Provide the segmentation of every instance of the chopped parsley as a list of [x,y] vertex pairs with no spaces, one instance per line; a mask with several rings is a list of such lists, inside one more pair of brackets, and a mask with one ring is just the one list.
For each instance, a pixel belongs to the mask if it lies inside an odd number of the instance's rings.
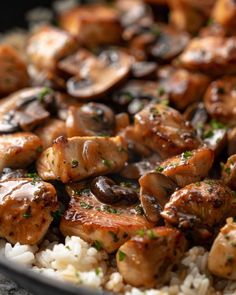
[[169,101],[168,99],[164,99],[160,101],[160,104],[167,106],[168,106],[170,102]]
[[119,249],[118,254],[119,261],[124,261],[125,257],[126,259],[126,254],[120,250]]
[[82,196],[83,194],[87,195],[90,194],[90,189],[88,188],[83,188],[79,190],[74,189],[73,191],[75,195],[77,195]]
[[103,248],[102,243],[99,241],[97,240],[96,239],[92,245],[97,251],[101,251]]
[[231,171],[231,168],[230,167],[226,167],[224,170],[224,172],[228,175],[230,175]]
[[81,201],[80,204],[81,208],[88,209],[92,209],[93,207],[93,206],[83,201]]
[[188,159],[193,156],[193,152],[189,151],[184,151],[186,152],[182,153],[182,157],[187,160]]
[[110,168],[111,166],[112,168],[113,162],[114,161],[106,159],[102,159],[102,164]]
[[95,274],[98,276],[99,275],[101,271],[100,268],[96,267],[95,270]]
[[23,217],[26,219],[30,218],[32,216],[31,211],[31,207],[28,207],[27,211],[23,214]]
[[225,127],[225,125],[221,123],[214,119],[213,119],[209,122],[211,123],[209,123],[213,130],[218,129],[224,129]]
[[146,230],[148,231],[146,232],[148,237],[150,238],[148,239],[156,239],[157,237],[156,233],[151,229],[150,230]]
[[31,184],[34,185],[38,182],[42,180],[41,179],[37,173],[33,172],[34,173],[27,173],[26,177],[29,178],[31,178],[32,179]]
[[38,95],[38,100],[42,103],[43,103],[46,95],[51,94],[53,90],[52,89],[48,87],[44,87],[40,92]]
[[204,139],[213,137],[214,136],[214,132],[211,128],[210,130],[208,130],[203,133],[203,137]]
[[144,214],[143,209],[140,203],[139,205],[137,205],[134,209],[137,215],[143,215]]
[[116,243],[119,242],[119,238],[118,238],[117,234],[111,231],[109,231],[109,233],[112,237],[114,242]]
[[166,93],[164,88],[163,87],[159,87],[157,90],[159,96],[162,96]]
[[72,160],[71,162],[71,166],[72,168],[76,168],[78,165],[79,164],[77,160]]
[[113,214],[120,214],[121,212],[119,210],[108,205],[104,205],[103,207],[102,205],[101,211],[102,211]]
[[145,230],[143,229],[141,229],[137,231],[137,235],[141,236],[142,238],[145,234]]
[[160,166],[156,168],[156,172],[160,172],[159,173],[163,172],[164,168],[163,166]]

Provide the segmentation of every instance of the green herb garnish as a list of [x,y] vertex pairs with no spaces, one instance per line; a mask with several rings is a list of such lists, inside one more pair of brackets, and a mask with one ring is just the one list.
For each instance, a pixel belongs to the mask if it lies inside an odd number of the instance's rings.
[[71,166],[72,168],[76,168],[77,167],[79,162],[76,160],[72,160],[71,162]]
[[95,249],[96,248],[97,251],[101,251],[103,248],[102,243],[99,241],[97,240],[96,239],[92,245]]
[[119,261],[123,261],[126,257],[126,254],[120,250],[118,252]]
[[184,151],[186,152],[182,153],[182,157],[185,159],[188,159],[193,156],[193,152],[189,151]]
[[83,201],[81,201],[80,204],[81,207],[85,209],[92,209],[93,207],[93,206]]

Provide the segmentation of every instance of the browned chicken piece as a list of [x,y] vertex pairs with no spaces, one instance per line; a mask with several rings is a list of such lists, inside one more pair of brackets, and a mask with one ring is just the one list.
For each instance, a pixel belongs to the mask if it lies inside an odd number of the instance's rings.
[[0,213],[1,219],[0,236],[11,243],[16,243],[34,245],[41,241],[46,233],[53,219],[52,214],[57,210],[58,206],[56,192],[54,188],[51,184],[36,179],[24,178],[18,178],[4,181],[0,181],[0,199],[1,197]]
[[234,155],[232,154],[236,154],[236,127],[234,127],[230,129],[227,132],[227,151],[229,156]]
[[204,101],[206,109],[210,116],[214,118],[223,123],[230,125],[235,125],[236,123],[236,76],[230,76],[228,77],[224,77],[211,83],[205,95]]
[[209,84],[211,80],[205,75],[200,73],[196,73],[190,72],[184,69],[176,69],[169,66],[161,69],[158,74],[160,79],[159,81],[162,88],[162,92],[167,94],[171,103],[179,110],[183,110],[189,105],[194,102],[199,101],[202,99]]
[[18,133],[6,135],[0,135],[0,172],[2,172],[4,168],[8,167],[11,168],[22,168],[26,167],[35,161],[41,152],[42,150],[42,143],[38,136],[37,136],[32,133],[21,132],[23,133]]
[[222,168],[222,179],[226,185],[228,185],[231,189],[236,190],[236,154],[230,156],[225,164]]
[[33,66],[39,70],[46,71],[54,71],[57,67],[57,62],[62,58],[72,53],[76,50],[77,46],[77,42],[75,38],[68,33],[64,31],[54,27],[48,26],[44,26],[35,32],[28,41],[27,52],[28,57]]
[[96,4],[92,5],[86,5],[75,7],[67,11],[62,13],[59,17],[59,22],[61,27],[75,36],[77,36],[82,43],[84,45],[91,48],[102,45],[116,44],[120,42],[121,38],[122,29],[120,24],[118,11],[112,7],[100,4]]
[[95,103],[84,104],[81,108],[71,107],[69,108],[66,123],[66,132],[68,137],[81,136],[110,136],[114,134],[115,124],[115,117],[114,113],[111,108],[103,104]]
[[208,17],[215,2],[215,0],[167,0],[169,4],[170,8],[170,21],[173,25],[175,27],[181,30],[187,31],[191,33],[196,33],[205,23]]
[[[84,57],[85,59],[80,68],[79,74],[70,78],[67,82],[67,90],[69,94],[75,97],[82,99],[92,99],[104,97],[107,92],[120,83],[128,77],[131,69],[132,57],[122,50],[116,49],[109,49],[103,51],[98,57],[89,55],[91,56],[86,60],[86,56],[82,57],[82,61]],[[77,63],[80,64],[80,61]]]
[[[147,229],[153,226],[151,225],[142,214],[142,210],[138,203],[130,206],[116,204],[112,205],[108,205],[100,202],[91,191],[89,185],[85,183],[79,183],[77,184],[67,185],[67,190],[71,198],[69,208],[65,213],[61,220],[60,229],[64,236],[78,236],[85,240],[94,244],[98,248],[102,248],[111,253],[118,249],[119,247],[139,230]],[[108,189],[103,192],[108,198],[110,194],[110,190]],[[122,187],[117,192],[120,196]]]
[[66,139],[65,137],[60,137],[55,140],[51,148],[46,149],[39,158],[37,162],[37,170],[41,178],[45,180],[51,180],[56,179],[61,181],[64,183],[81,180],[92,176],[103,175],[116,172],[122,169],[128,157],[126,141],[118,136],[116,137],[75,137]]
[[57,137],[62,136],[66,136],[66,127],[65,123],[61,120],[51,118],[53,119],[49,119],[43,126],[37,128],[34,132],[42,141],[43,145],[43,149],[50,148],[48,147],[52,146],[53,142]]
[[1,75],[0,84],[0,96],[8,95],[9,94],[20,89],[28,86],[29,82],[29,77],[27,72],[27,68],[25,63],[18,53],[14,48],[7,45],[0,45],[0,77]]
[[166,205],[161,215],[167,223],[177,227],[185,231],[192,231],[193,238],[197,241],[210,241],[216,227],[223,223],[226,218],[236,214],[235,195],[223,182],[216,180],[205,179],[207,180],[188,185],[174,193],[171,197],[169,202]]
[[121,246],[116,255],[117,266],[126,283],[136,287],[153,287],[159,283],[163,283],[165,279],[167,272],[171,270],[175,264],[179,262],[187,247],[187,242],[182,234],[178,230],[165,227],[159,227],[144,231],[139,231],[139,234],[132,238],[123,245]]
[[146,107],[140,112],[135,115],[135,122],[134,131],[141,140],[147,147],[156,152],[163,158],[167,158],[185,151],[190,150],[197,148],[200,144],[200,142],[196,135],[194,130],[190,123],[185,121],[182,115],[177,111],[169,107],[162,104],[151,104]]
[[141,177],[139,180],[140,186],[140,200],[146,217],[150,222],[157,223],[161,218],[160,214],[163,209],[165,205],[169,200],[171,195],[177,188],[175,182],[168,177],[162,174],[155,172],[149,172]]
[[215,22],[221,25],[226,32],[233,35],[236,33],[236,5],[235,1],[229,0],[217,0],[213,10],[212,13],[212,17],[214,21]]
[[232,74],[236,73],[236,37],[229,37],[229,38],[218,36],[209,36],[202,38],[194,38],[189,44],[185,50],[179,58],[179,62],[181,66],[190,70],[203,72],[209,74],[210,76],[214,76],[228,74]]
[[236,280],[236,224],[233,218],[228,218],[226,224],[220,231],[211,248],[208,259],[208,267],[211,273],[217,276],[232,280]]
[[30,131],[40,124],[44,123],[48,119],[50,115],[50,110],[52,107],[54,99],[54,92],[52,89],[45,87],[33,87],[31,88],[26,88],[22,90],[16,92],[5,98],[0,101],[0,133],[10,133],[21,130],[26,131]]
[[128,113],[124,112],[120,113],[115,115],[115,134],[119,134],[121,132],[127,127],[130,125],[130,119]]
[[199,149],[190,151],[186,151],[181,154],[168,159],[160,164],[160,165],[156,170],[171,178],[179,187],[183,187],[187,185],[201,180],[207,176],[212,166],[214,159],[214,152],[210,149],[206,147],[200,147]]

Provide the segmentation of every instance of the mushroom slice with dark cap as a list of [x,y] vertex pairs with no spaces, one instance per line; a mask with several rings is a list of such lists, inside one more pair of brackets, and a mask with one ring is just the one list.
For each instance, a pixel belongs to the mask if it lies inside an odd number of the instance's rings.
[[138,79],[144,79],[149,80],[147,79],[153,80],[151,79],[156,79],[156,72],[158,67],[156,62],[146,62],[142,61],[144,62],[136,62],[132,65],[131,72],[133,78]]
[[146,218],[151,222],[157,223],[161,218],[160,214],[173,192],[177,189],[177,185],[168,177],[162,174],[155,172],[149,172],[141,177],[139,180],[140,186],[140,199]]
[[236,154],[235,154],[231,156],[227,159],[227,162],[223,165],[222,170],[222,179],[226,185],[228,185],[231,189],[236,190]]
[[187,185],[201,180],[207,176],[212,166],[214,159],[214,152],[209,148],[203,146],[196,150],[188,151],[184,152],[181,154],[168,159],[160,164],[160,165],[156,170],[171,178],[179,187],[183,187]]
[[183,235],[176,229],[166,227],[157,227],[152,229],[139,231],[136,236],[133,237],[121,246],[116,254],[116,258],[118,269],[126,283],[136,287],[153,287],[165,281],[167,273],[172,269],[174,265],[178,263],[186,250],[187,246],[187,242]]
[[53,145],[42,153],[37,162],[37,171],[42,179],[47,180],[51,180],[58,179],[65,183],[72,181],[76,181],[88,178],[94,176],[103,175],[120,171],[123,167],[128,157],[126,142],[120,136],[112,137],[74,137],[66,139],[67,138],[61,136],[54,141]]
[[1,201],[0,208],[1,221],[0,232],[0,236],[4,238],[8,241],[15,244],[16,243],[34,245],[41,241],[46,233],[53,219],[52,215],[58,208],[56,191],[52,185],[38,179],[26,178],[18,178],[4,181],[0,181],[0,197]]
[[191,150],[196,148],[200,145],[200,141],[197,137],[195,131],[189,122],[186,122],[181,114],[176,110],[162,104],[150,104],[141,111],[135,115],[135,120],[134,131],[139,138],[141,139],[142,143],[152,150],[156,152],[163,158],[167,158],[174,155],[178,154],[187,150]]
[[206,180],[188,185],[172,194],[172,195],[169,201],[166,205],[161,215],[165,220],[167,224],[169,224],[189,233],[196,242],[206,241],[210,242],[217,228],[223,223],[227,217],[236,215],[235,196],[234,192],[221,181],[206,179]]
[[42,143],[39,137],[32,133],[24,132],[20,132],[14,134],[4,135],[0,135],[0,172],[2,172],[4,168],[24,168],[28,166],[36,160],[39,155],[42,151]]
[[98,56],[97,60],[93,60],[90,64],[86,62],[83,68],[81,69],[80,74],[71,78],[67,82],[67,90],[69,94],[75,97],[82,99],[87,99],[96,98],[100,97],[105,94],[111,89],[122,81],[126,79],[130,73],[132,58],[128,54],[121,50],[110,49],[112,50],[105,50]]
[[107,106],[103,104],[95,103],[88,103],[79,108],[73,107],[73,106],[69,108],[66,123],[66,129],[68,137],[79,136],[110,136],[114,134],[115,124],[115,116],[113,110]]
[[10,133],[21,130],[26,131],[30,131],[40,124],[44,122],[48,119],[50,115],[50,111],[53,105],[54,99],[54,93],[52,89],[45,87],[36,87],[34,88],[27,88],[14,93],[0,101],[0,133]]
[[99,250],[103,248],[110,253],[118,249],[119,247],[139,230],[147,229],[153,226],[148,222],[143,214],[140,206],[138,202],[132,205],[119,204],[108,205],[100,202],[91,191],[88,183],[80,182],[82,183],[75,183],[67,186],[67,190],[71,198],[70,204],[68,209],[65,213],[61,220],[60,229],[64,236],[78,236],[86,241],[90,242]]

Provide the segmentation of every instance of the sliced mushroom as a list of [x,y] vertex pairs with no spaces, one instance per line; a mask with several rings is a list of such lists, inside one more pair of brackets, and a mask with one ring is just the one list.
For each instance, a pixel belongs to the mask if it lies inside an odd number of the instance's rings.
[[183,116],[177,111],[169,107],[162,104],[151,104],[146,107],[140,112],[135,115],[135,122],[134,131],[137,137],[139,137],[142,143],[152,150],[158,153],[161,157],[166,158],[180,153],[187,150],[191,150],[198,147],[200,143],[199,139],[197,138],[194,130],[190,124],[184,120]]
[[226,163],[225,164],[222,169],[222,179],[226,185],[228,185],[231,189],[236,190],[236,153],[228,158]]
[[76,76],[71,78],[67,81],[67,87],[68,93],[75,97],[82,99],[98,98],[107,93],[111,89],[126,78],[127,78],[130,72],[131,66],[131,57],[123,51],[115,50],[106,50],[101,53],[96,61],[90,64],[86,63],[84,67],[80,72],[80,76]]
[[0,97],[7,95],[22,88],[27,87],[29,84],[29,77],[27,72],[27,68],[25,63],[18,53],[13,47],[6,45],[0,45]]
[[177,184],[168,177],[162,174],[155,172],[149,172],[140,178],[139,181],[141,189],[140,192],[140,200],[146,217],[150,222],[157,223],[161,218],[160,214],[173,192],[177,189]]
[[55,71],[57,67],[57,62],[62,58],[74,52],[78,46],[75,38],[66,32],[57,28],[49,26],[43,26],[32,35],[28,41],[27,54],[30,61],[34,66],[36,68],[45,72],[50,71]]
[[87,241],[93,243],[93,245],[99,249],[104,249],[110,253],[116,251],[119,247],[139,230],[151,228],[152,224],[148,222],[142,213],[142,208],[137,204],[129,206],[114,205],[106,205],[99,202],[95,196],[91,192],[86,183],[82,182],[83,183],[77,183],[67,186],[67,191],[71,197],[70,206],[61,220],[60,229],[64,236],[78,236]]
[[103,104],[93,103],[85,104],[80,108],[72,107],[69,108],[66,123],[66,131],[68,137],[79,136],[110,136],[114,134],[115,124],[115,116],[112,110],[107,106]]
[[187,242],[182,234],[178,230],[165,227],[157,227],[150,230],[139,231],[139,233],[121,246],[116,254],[116,258],[118,269],[127,284],[137,287],[153,287],[164,282],[166,278],[166,274],[172,269],[174,265],[178,263],[187,247]]
[[34,129],[37,125],[41,124],[47,120],[50,115],[49,111],[53,104],[54,98],[54,94],[53,90],[48,88],[37,87],[35,88],[28,88],[14,93],[8,97],[0,101],[0,133],[9,133],[14,132],[19,130],[28,131]]
[[46,149],[39,158],[37,164],[37,170],[40,176],[45,180],[56,179],[66,183],[72,181],[76,181],[88,178],[94,176],[103,175],[116,172],[122,169],[128,157],[126,142],[121,137],[117,136],[118,137],[78,137],[68,138],[60,137],[55,140],[51,148]]
[[178,60],[181,66],[185,68],[193,71],[197,71],[201,72],[206,73],[211,76],[214,76],[228,74],[232,74],[236,73],[236,37],[230,37],[228,38],[220,36],[210,36],[206,37],[198,38],[193,38],[185,50],[180,56]]
[[120,42],[122,30],[121,25],[119,19],[119,15],[117,10],[110,6],[99,4],[91,4],[89,5],[80,5],[64,12],[59,16],[59,21],[62,28],[74,35],[78,37],[80,41],[84,45],[91,48],[101,45],[116,44]]
[[134,189],[116,184],[113,180],[107,177],[101,176],[99,176],[93,180],[90,187],[91,191],[100,202],[108,205],[113,204],[122,203],[128,205],[132,205],[137,203],[138,201],[138,195],[136,191]]
[[23,133],[18,133],[6,135],[0,135],[0,172],[2,172],[4,168],[24,168],[34,162],[42,151],[42,143],[40,139],[32,133],[21,132]]
[[225,147],[227,143],[227,129],[225,128],[213,128],[211,127],[207,129],[203,132],[204,144],[214,151],[216,156],[217,156],[222,152]]
[[9,179],[26,178],[28,175],[27,170],[23,169],[18,169],[4,168],[0,177],[0,180],[2,181],[11,180]]
[[214,152],[210,149],[206,147],[200,147],[199,149],[185,152],[177,156],[170,158],[165,161],[161,163],[157,170],[158,171],[171,178],[179,187],[183,187],[187,185],[201,180],[207,176],[212,166],[214,159]]
[[211,83],[205,95],[204,101],[206,109],[210,116],[225,124],[233,126],[236,124],[236,76],[230,76],[228,77],[224,77]]

